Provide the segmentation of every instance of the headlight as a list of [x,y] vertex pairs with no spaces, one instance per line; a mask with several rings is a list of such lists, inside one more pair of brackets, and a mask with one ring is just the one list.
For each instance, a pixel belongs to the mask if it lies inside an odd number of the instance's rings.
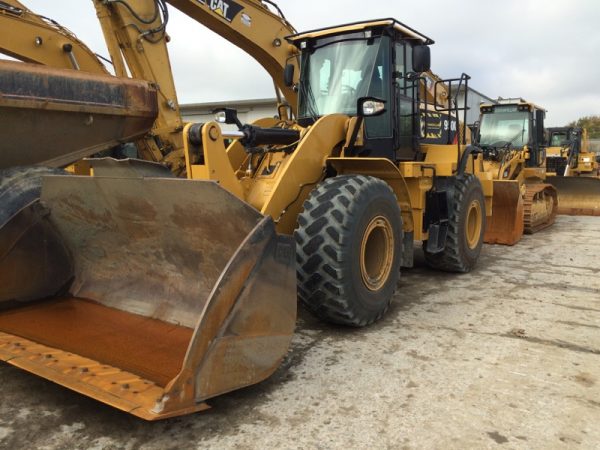
[[226,112],[224,111],[220,111],[215,114],[215,121],[219,123],[224,124],[226,123]]
[[363,103],[362,108],[362,114],[365,116],[374,116],[385,112],[385,103],[380,101],[368,100]]

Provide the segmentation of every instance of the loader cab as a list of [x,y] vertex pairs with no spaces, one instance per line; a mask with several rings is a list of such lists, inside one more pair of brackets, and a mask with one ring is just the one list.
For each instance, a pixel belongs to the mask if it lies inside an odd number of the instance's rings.
[[549,135],[548,141],[550,147],[559,147],[566,146],[572,138],[571,137],[572,133],[570,128],[550,128],[548,131],[548,137]]
[[299,83],[297,87],[299,96],[298,118],[300,125],[307,126],[328,114],[361,115],[363,111],[358,111],[359,98],[371,97],[382,100],[386,106],[384,112],[378,115],[364,118],[364,131],[361,144],[355,151],[355,156],[384,157],[394,161],[413,161],[418,150],[420,131],[420,121],[418,93],[420,74],[429,70],[429,44],[434,43],[431,39],[392,19],[385,19],[380,21],[351,24],[333,28],[312,31],[288,37],[289,41],[300,49],[301,55]]
[[483,149],[484,153],[494,153],[503,148],[512,148],[518,150],[527,149],[529,154],[526,163],[526,167],[539,167],[543,165],[546,157],[545,152],[546,147],[544,126],[545,110],[522,99],[515,101],[499,99],[497,104],[483,104],[480,108],[480,115],[479,126],[476,134],[475,143]]
[[579,127],[557,127],[548,129],[548,147],[563,147],[570,146],[574,148],[577,154],[585,150],[581,148],[584,140],[584,130]]

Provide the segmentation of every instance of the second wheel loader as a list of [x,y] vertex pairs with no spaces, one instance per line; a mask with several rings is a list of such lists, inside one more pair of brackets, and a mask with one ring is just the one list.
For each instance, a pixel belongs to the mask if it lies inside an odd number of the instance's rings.
[[[141,161],[89,160],[94,177],[50,175],[43,177],[40,202],[33,202],[12,216],[44,230],[52,246],[38,248],[37,266],[49,269],[59,263],[64,267],[64,284],[53,281],[37,292],[2,291],[0,320],[0,356],[3,360],[145,419],[153,420],[204,409],[207,398],[268,378],[284,356],[293,331],[296,299],[295,271],[300,299],[320,318],[358,327],[378,320],[388,309],[402,266],[412,266],[414,240],[422,241],[428,265],[445,271],[466,272],[475,267],[482,245],[486,216],[491,211],[492,179],[477,148],[464,145],[456,113],[420,100],[420,74],[429,70],[429,38],[392,18],[294,34],[287,38],[291,61],[282,75],[290,92],[298,91],[297,121],[285,116],[243,126],[232,109],[220,111],[218,121],[237,124],[238,132],[224,132],[218,122],[185,125],[182,135],[186,179],[173,178],[162,166]],[[8,220],[3,239],[3,271],[16,261],[37,251],[17,222]],[[424,114],[440,118],[437,131],[421,125]],[[26,99],[12,107],[18,112],[30,106]],[[70,113],[86,113],[87,104]],[[169,105],[159,100],[159,109]]]
[[481,115],[479,127],[475,141],[483,152],[486,166],[494,175],[494,207],[491,219],[488,223],[485,235],[485,242],[512,245],[518,242],[524,233],[530,234],[549,226],[554,222],[557,211],[557,196],[556,189],[544,181],[546,179],[544,126],[545,110],[536,104],[520,99],[499,99],[497,104],[484,104],[480,106]]

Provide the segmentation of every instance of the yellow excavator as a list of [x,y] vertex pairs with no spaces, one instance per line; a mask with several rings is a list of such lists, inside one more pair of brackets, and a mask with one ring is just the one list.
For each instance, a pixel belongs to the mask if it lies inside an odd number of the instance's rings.
[[[113,143],[115,132],[121,140],[144,140],[150,156],[142,160],[87,159],[93,177],[58,175],[49,170],[39,186],[29,189],[14,167],[6,168],[0,184],[0,199],[12,209],[0,222],[0,359],[150,421],[205,409],[207,398],[264,380],[276,369],[288,348],[295,322],[296,294],[321,319],[358,327],[377,321],[388,308],[402,266],[411,267],[415,240],[422,242],[428,264],[444,271],[467,272],[475,266],[482,246],[486,216],[491,211],[492,181],[477,147],[467,146],[457,119],[459,108],[422,100],[422,74],[428,72],[430,38],[391,18],[291,34],[286,20],[258,1],[168,2],[245,49],[266,67],[288,103],[280,102],[280,117],[242,125],[233,109],[218,111],[218,121],[201,124],[182,124],[166,50],[167,3],[160,1],[94,1],[118,78],[16,63],[3,64],[0,81],[2,115],[20,117],[3,135],[19,132],[40,138],[46,130],[34,127],[47,120],[65,135],[44,143],[41,153],[60,146],[74,132]],[[224,131],[218,122],[236,124],[238,131]],[[445,82],[467,83],[467,76]],[[140,80],[124,80],[127,71]]]
[[575,215],[600,215],[600,173],[597,155],[589,150],[589,142],[586,129],[579,127],[556,127],[547,129],[549,145],[547,149],[547,159],[548,181],[558,189],[558,214]]
[[500,98],[496,104],[481,104],[480,109],[480,121],[474,142],[482,149],[484,157],[484,165],[494,176],[493,212],[485,232],[485,243],[513,245],[519,241],[524,233],[531,234],[551,225],[554,221],[557,213],[557,193],[553,186],[544,182],[546,178],[544,127],[545,109],[523,99],[504,99]]

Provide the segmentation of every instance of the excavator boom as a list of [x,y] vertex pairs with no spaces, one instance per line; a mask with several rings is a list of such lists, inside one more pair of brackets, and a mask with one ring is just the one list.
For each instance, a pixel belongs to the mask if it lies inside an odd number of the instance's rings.
[[41,64],[57,68],[69,68],[82,71],[108,75],[108,71],[96,55],[70,31],[56,22],[36,14],[16,0],[1,0],[0,5],[0,53],[28,62]]

